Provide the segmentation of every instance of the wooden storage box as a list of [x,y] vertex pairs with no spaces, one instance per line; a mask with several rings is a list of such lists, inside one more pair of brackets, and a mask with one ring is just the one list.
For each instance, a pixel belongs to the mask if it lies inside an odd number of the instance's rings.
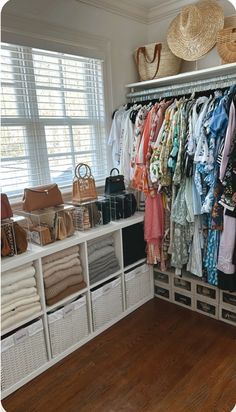
[[117,278],[94,290],[91,293],[92,312],[94,331],[100,328],[109,322],[110,322],[122,314],[123,308],[121,279]]
[[68,304],[62,308],[52,313],[48,313],[48,319],[50,339],[52,355],[54,357],[65,351],[65,350],[74,345],[88,336],[89,332],[88,322],[87,307],[86,296],[83,296],[75,301]]
[[24,328],[21,329],[2,340],[1,344],[2,380],[2,390],[6,390],[44,365],[48,361],[42,320],[40,319]]
[[152,287],[151,282],[152,282],[150,270],[147,264],[143,264],[145,265],[140,266],[125,274],[125,284],[126,302],[127,308],[131,307],[141,301],[152,294]]

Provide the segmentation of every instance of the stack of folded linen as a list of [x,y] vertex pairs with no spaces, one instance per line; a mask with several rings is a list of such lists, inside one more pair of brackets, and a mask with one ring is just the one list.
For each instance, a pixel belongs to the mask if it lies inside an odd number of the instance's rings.
[[114,273],[120,269],[119,263],[115,253],[114,242],[112,235],[108,237],[94,241],[90,242],[88,246],[88,254],[89,272],[89,276],[91,284],[101,280]]
[[28,263],[28,264],[21,266],[16,269],[6,271],[1,276],[1,320],[2,330],[3,330],[24,320],[35,314],[39,313],[41,309],[40,299],[37,291],[35,275],[36,271],[32,263]]
[[47,305],[51,305],[87,286],[83,278],[83,271],[79,254],[79,246],[77,245],[64,250],[60,251],[53,254],[45,257],[42,259],[43,267],[43,272],[45,291],[45,296]]

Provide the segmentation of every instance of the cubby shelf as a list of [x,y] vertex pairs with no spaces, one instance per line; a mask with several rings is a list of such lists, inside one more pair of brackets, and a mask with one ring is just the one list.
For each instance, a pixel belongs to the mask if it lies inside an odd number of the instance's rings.
[[[3,341],[12,336],[12,344],[16,344],[17,339],[15,337],[20,332],[29,337],[28,328],[42,321],[45,345],[42,350],[47,352],[47,361],[31,370],[23,377],[19,369],[19,378],[11,382],[12,377],[3,382],[2,399],[14,391],[93,338],[146,302],[154,296],[153,283],[153,270],[151,266],[146,267],[147,276],[142,278],[142,285],[147,282],[146,292],[137,299],[133,301],[131,306],[127,303],[125,275],[128,271],[144,265],[145,259],[139,259],[129,266],[124,266],[122,239],[123,234],[122,229],[137,224],[142,224],[145,215],[138,211],[132,217],[107,224],[103,226],[82,232],[77,232],[69,238],[44,246],[34,246],[24,254],[2,259],[2,272],[14,269],[27,263],[32,263],[37,271],[35,275],[42,311],[4,330],[2,334]],[[63,250],[79,244],[79,251],[86,287],[50,306],[46,304],[43,277],[43,258]],[[98,281],[90,284],[88,258],[88,248],[90,241],[99,240],[111,235],[113,236],[115,253],[119,263],[120,269]],[[73,325],[70,317],[75,303],[81,298],[85,299],[88,328],[88,334],[75,343],[72,336],[68,345],[63,340],[63,352],[58,354],[55,350],[55,329],[49,327],[49,316],[54,312],[56,322],[63,312],[68,318],[68,324],[62,319],[58,324],[57,338],[61,335],[61,339],[67,339],[67,332],[60,329],[65,325]],[[99,303],[98,310],[104,315],[104,319],[100,319],[93,303],[93,297],[99,295]],[[12,368],[6,360],[8,355],[6,352],[1,354],[4,360],[3,368]],[[113,317],[106,317],[106,310],[109,314],[111,301],[113,309]],[[119,283],[119,288],[114,288],[109,299],[110,288]],[[17,357],[22,350],[19,346],[13,355]],[[24,344],[24,339],[29,346],[28,338],[20,339],[20,345]],[[78,314],[73,313],[73,322],[78,318]],[[138,289],[140,281],[138,275],[136,279]],[[72,335],[76,327],[71,327]],[[38,347],[39,353],[42,347]],[[118,297],[121,302],[118,304]],[[21,362],[25,363],[23,358]]]

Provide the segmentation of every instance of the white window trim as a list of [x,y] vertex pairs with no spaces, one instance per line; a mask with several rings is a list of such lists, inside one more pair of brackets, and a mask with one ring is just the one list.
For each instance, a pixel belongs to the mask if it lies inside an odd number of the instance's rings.
[[[100,58],[104,60],[104,87],[106,135],[108,140],[108,136],[111,124],[111,117],[113,105],[112,83],[111,72],[111,45],[109,40],[100,36],[96,36],[82,32],[67,29],[63,27],[46,23],[35,19],[30,19],[22,17],[6,14],[2,14],[1,39],[2,42],[17,44],[34,48],[38,48],[51,50],[69,54],[74,54],[86,57]],[[107,149],[108,171],[112,168],[110,147],[107,145]],[[71,192],[67,190],[62,190],[64,198],[70,198]],[[17,205],[21,200],[20,198],[14,201]],[[102,191],[102,187],[98,187],[98,191]]]

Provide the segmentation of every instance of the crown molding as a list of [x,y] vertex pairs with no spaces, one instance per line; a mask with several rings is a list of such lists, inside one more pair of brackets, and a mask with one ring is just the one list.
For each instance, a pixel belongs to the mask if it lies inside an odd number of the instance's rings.
[[111,13],[119,15],[136,21],[141,23],[148,24],[148,10],[146,7],[136,6],[134,7],[131,0],[119,0],[119,2],[116,0],[74,0],[81,3],[99,8]]
[[171,0],[167,1],[162,1],[160,5],[153,7],[148,10],[148,23],[151,24],[172,18],[173,18],[179,13],[182,8],[183,7],[187,5],[186,0]]

